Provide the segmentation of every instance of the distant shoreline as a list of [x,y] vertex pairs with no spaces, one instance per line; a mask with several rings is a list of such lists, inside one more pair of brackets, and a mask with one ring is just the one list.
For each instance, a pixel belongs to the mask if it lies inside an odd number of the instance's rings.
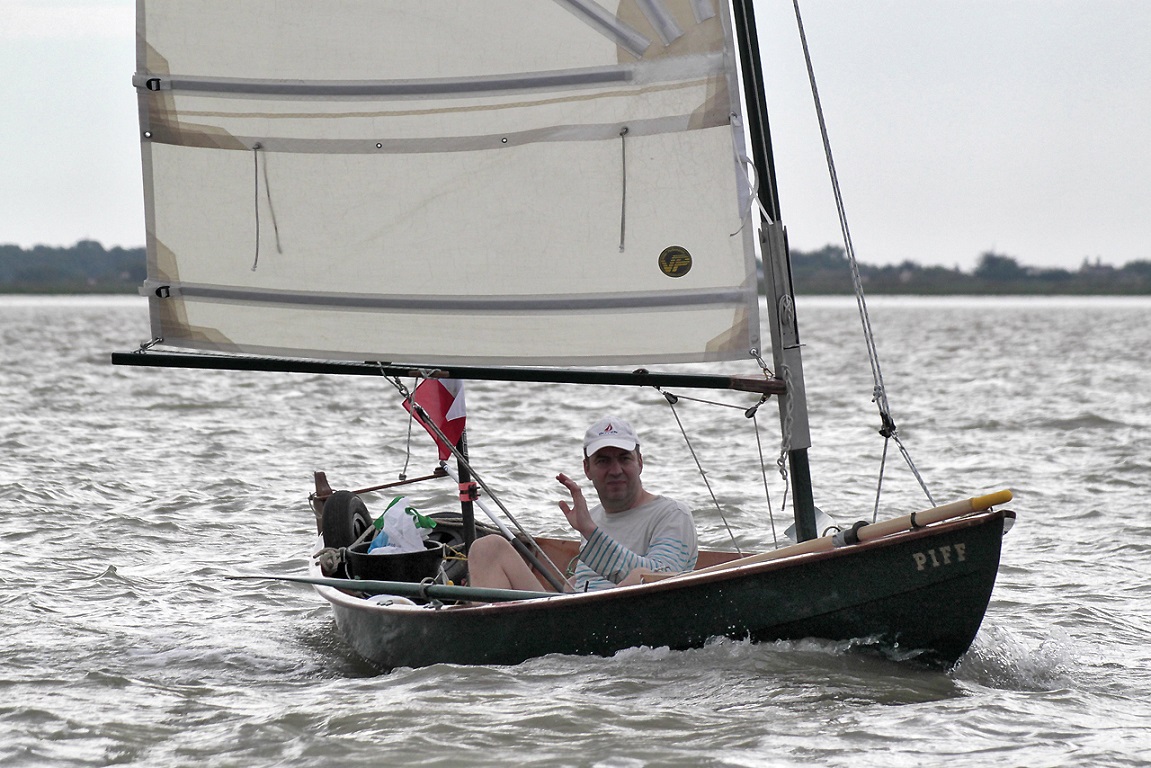
[[[1139,260],[1117,267],[1086,259],[1077,271],[1026,267],[1010,256],[986,252],[973,272],[937,267],[925,267],[909,261],[893,266],[858,265],[861,283],[867,295],[946,296],[1151,296],[1151,260]],[[37,246],[27,250],[15,245],[0,245],[0,294],[11,295],[129,295],[137,293],[146,276],[146,255],[144,247],[106,249],[96,241],[84,240],[71,247]],[[850,295],[854,292],[849,262],[842,247],[828,246],[816,251],[792,251],[792,276],[797,296]]]
[[[861,284],[868,295],[945,296],[965,295],[976,296],[1151,296],[1151,260],[1133,261],[1120,268],[1086,259],[1077,271],[1027,267],[1011,257],[986,251],[973,272],[937,267],[927,267],[908,261],[898,265],[880,267],[858,264]],[[836,246],[827,246],[818,251],[792,253],[792,277],[797,295],[849,295],[854,292],[849,262],[843,249]]]

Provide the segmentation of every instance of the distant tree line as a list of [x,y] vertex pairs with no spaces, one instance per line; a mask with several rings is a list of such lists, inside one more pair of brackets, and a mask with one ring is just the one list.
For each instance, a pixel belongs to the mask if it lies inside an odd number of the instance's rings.
[[[984,252],[973,272],[930,266],[925,267],[910,261],[893,266],[858,265],[860,280],[866,294],[944,295],[1151,295],[1151,260],[1132,261],[1120,268],[1085,259],[1077,271],[1022,266],[1015,258],[992,252]],[[798,295],[851,294],[853,290],[849,261],[843,248],[829,245],[817,251],[792,253],[792,273],[794,289]]]
[[15,245],[0,245],[0,293],[134,293],[146,277],[146,257],[144,248],[114,248],[108,251],[97,241],[83,240],[70,247],[36,246],[27,250]]
[[[1010,256],[988,252],[983,254],[973,272],[921,265],[908,261],[896,266],[859,265],[860,279],[867,294],[945,295],[950,294],[982,295],[986,294],[1011,295],[1146,295],[1151,294],[1151,260],[1133,261],[1120,268],[1085,259],[1077,271],[1026,267]],[[83,240],[70,247],[37,246],[27,250],[15,245],[0,245],[0,293],[134,293],[146,277],[145,248],[104,248],[99,242]],[[798,295],[851,294],[853,290],[849,263],[843,248],[829,245],[817,251],[792,251],[793,282]]]

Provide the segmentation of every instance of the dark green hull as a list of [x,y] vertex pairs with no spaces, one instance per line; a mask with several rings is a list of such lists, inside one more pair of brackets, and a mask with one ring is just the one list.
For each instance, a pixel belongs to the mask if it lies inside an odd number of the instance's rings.
[[988,605],[998,569],[1005,518],[1014,514],[1003,510],[983,513],[844,548],[781,559],[742,568],[607,591],[527,601],[440,609],[377,606],[325,586],[317,589],[332,603],[338,627],[358,654],[384,668],[423,666],[438,663],[477,664],[513,664],[548,654],[609,655],[628,647],[645,646],[684,649],[702,646],[709,638],[723,636],[760,642],[811,637],[833,640],[861,639],[895,655],[945,667],[953,665],[972,643]]

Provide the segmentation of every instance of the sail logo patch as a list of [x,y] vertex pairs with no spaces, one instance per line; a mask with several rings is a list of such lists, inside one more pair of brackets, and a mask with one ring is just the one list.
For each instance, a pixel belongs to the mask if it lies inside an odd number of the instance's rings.
[[693,262],[691,254],[684,248],[680,246],[669,246],[662,251],[658,259],[659,268],[667,277],[678,278],[684,276],[690,271]]

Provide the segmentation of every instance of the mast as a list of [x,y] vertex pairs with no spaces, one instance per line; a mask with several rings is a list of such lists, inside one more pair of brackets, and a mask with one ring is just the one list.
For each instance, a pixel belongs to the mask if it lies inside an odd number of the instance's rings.
[[810,438],[800,345],[786,233],[781,220],[759,46],[752,0],[733,0],[737,42],[740,52],[752,156],[758,179],[758,198],[771,218],[770,224],[761,231],[761,239],[773,361],[777,376],[784,380],[787,392],[779,397],[781,428],[786,443],[791,476],[797,541],[804,541],[818,537],[808,455]]
[[459,455],[457,459],[457,469],[462,528],[465,547],[465,551],[469,551],[476,538],[475,515],[474,510],[475,488],[467,458],[466,428],[461,435],[456,445]]

